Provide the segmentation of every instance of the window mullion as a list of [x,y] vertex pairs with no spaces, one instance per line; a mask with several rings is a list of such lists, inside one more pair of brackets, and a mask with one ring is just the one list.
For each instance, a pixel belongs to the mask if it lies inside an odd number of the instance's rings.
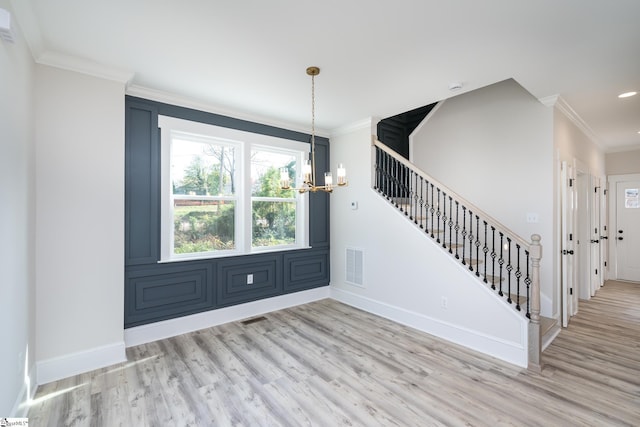
[[239,230],[242,237],[243,251],[244,253],[251,252],[252,248],[252,211],[251,188],[251,161],[252,143],[244,143],[242,150],[242,162],[243,166],[242,171],[242,176],[243,188],[239,198],[242,198],[242,214],[238,216],[240,219]]

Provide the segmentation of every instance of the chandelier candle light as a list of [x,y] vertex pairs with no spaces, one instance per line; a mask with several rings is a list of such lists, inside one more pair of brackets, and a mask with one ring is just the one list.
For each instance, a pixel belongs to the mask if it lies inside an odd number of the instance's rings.
[[[315,151],[315,76],[319,74],[320,68],[311,66],[306,69],[306,73],[312,77],[312,109],[311,154],[311,160],[306,160],[302,167],[302,175],[303,185],[298,188],[293,188],[301,193],[323,191],[328,193],[332,192],[336,184],[339,186],[347,186],[346,174],[346,170],[343,164],[339,164],[337,170],[337,181],[334,185],[332,173],[329,171],[324,173],[324,185],[320,186],[316,185]],[[290,184],[289,171],[285,168],[280,169],[280,180],[281,188],[285,190],[291,189]]]

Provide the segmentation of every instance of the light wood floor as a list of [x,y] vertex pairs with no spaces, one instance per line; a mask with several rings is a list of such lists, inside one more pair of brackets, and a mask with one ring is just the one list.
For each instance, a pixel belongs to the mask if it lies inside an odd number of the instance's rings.
[[247,324],[236,322],[128,349],[129,362],[42,386],[29,413],[31,426],[262,426],[436,426],[491,426],[504,425],[577,426],[640,425],[640,285],[608,282],[591,301],[580,301],[579,313],[543,354],[545,368],[538,375],[330,300],[325,300],[265,315],[263,320]]

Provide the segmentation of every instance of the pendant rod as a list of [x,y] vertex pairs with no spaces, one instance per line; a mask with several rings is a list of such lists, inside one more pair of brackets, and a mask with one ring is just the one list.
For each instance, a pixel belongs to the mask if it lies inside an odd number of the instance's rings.
[[310,75],[312,80],[311,95],[311,99],[312,103],[311,107],[312,119],[311,144],[311,174],[312,186],[316,187],[316,172],[315,149],[315,76],[319,74],[320,70],[318,67],[312,66],[307,68],[306,73]]

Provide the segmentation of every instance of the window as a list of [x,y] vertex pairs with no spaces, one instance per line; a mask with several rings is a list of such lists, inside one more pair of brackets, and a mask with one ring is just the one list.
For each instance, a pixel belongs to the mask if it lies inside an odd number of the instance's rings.
[[166,261],[236,255],[266,251],[308,247],[308,200],[295,191],[280,189],[280,169],[286,167],[293,182],[303,160],[308,156],[309,144],[163,116],[159,116],[159,125],[161,129],[162,197],[161,261]]

